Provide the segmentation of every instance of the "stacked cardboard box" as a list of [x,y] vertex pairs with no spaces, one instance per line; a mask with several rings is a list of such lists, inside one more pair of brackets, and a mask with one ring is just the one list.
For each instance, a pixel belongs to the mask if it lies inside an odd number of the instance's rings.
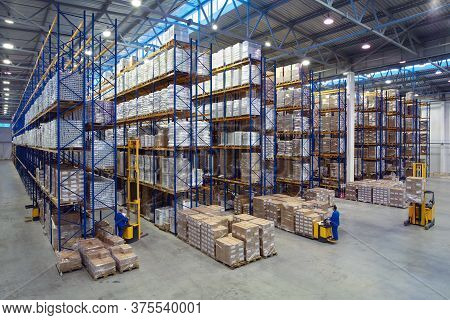
[[215,249],[215,244],[217,239],[227,236],[228,232],[228,220],[224,217],[212,217],[202,221],[201,228],[201,251],[213,258],[216,258]]
[[209,217],[208,215],[202,214],[198,214],[196,215],[191,215],[187,216],[188,225],[187,226],[189,231],[188,232],[188,240],[191,245],[198,249],[201,249],[201,229],[202,221],[208,219]]
[[138,256],[134,253],[133,249],[130,245],[126,244],[122,244],[114,246],[109,248],[110,253],[116,264],[117,271],[122,272],[136,268],[140,267],[139,266]]
[[268,257],[272,255],[276,252],[275,249],[275,227],[273,222],[264,219],[256,218],[252,220],[251,219],[251,223],[257,225],[259,228],[260,252],[261,257]]
[[390,194],[389,205],[393,207],[404,208],[406,207],[406,191],[404,187],[394,187],[390,189]]
[[183,210],[177,211],[177,217],[176,221],[177,225],[177,236],[184,241],[188,241],[188,221],[187,216],[198,214],[197,212],[191,209],[185,209]]
[[57,258],[57,266],[58,270],[62,273],[69,272],[83,268],[82,267],[82,262],[80,254],[78,251],[67,250],[63,250],[59,252],[56,252]]
[[374,180],[364,180],[358,188],[358,201],[369,203],[372,203],[373,198],[372,195],[373,188],[372,184]]
[[406,193],[407,199],[409,202],[418,203],[422,203],[423,199],[423,195],[425,190],[425,187],[426,179],[419,177],[407,177],[406,180]]
[[216,240],[216,259],[221,262],[229,266],[234,267],[238,266],[245,261],[244,242],[241,240],[229,236],[227,237],[223,237]]
[[335,203],[334,198],[335,200],[335,192],[332,190],[327,189],[323,188],[315,187],[316,188],[308,189],[305,193],[305,199],[308,200],[315,200],[323,202],[327,202],[328,206],[333,206]]
[[268,220],[273,221],[275,226],[278,227],[281,225],[281,209],[284,203],[285,202],[276,198],[274,198],[269,200],[267,203],[266,211],[266,215]]
[[95,279],[113,274],[115,273],[116,269],[116,264],[109,251],[105,248],[101,248],[95,249],[90,250],[85,253],[85,265],[87,270],[91,276]]
[[318,222],[323,220],[323,216],[314,210],[305,208],[301,208],[296,211],[295,220],[295,232],[303,236],[313,238],[313,232],[314,222]]
[[250,221],[254,219],[255,219],[255,217],[251,215],[247,214],[241,214],[237,215],[234,215],[233,218],[233,222],[236,223],[244,221]]
[[346,184],[345,197],[346,199],[356,201],[358,200],[358,189],[359,183],[357,182],[349,182]]
[[232,233],[234,237],[243,241],[245,248],[245,260],[248,262],[252,261],[260,257],[260,251],[259,230],[259,226],[249,222],[241,221],[243,222],[234,223],[232,226]]
[[283,204],[281,208],[281,223],[280,225],[281,229],[291,232],[295,232],[295,214],[298,209],[302,208],[304,204],[304,200],[300,198],[291,198],[291,199]]

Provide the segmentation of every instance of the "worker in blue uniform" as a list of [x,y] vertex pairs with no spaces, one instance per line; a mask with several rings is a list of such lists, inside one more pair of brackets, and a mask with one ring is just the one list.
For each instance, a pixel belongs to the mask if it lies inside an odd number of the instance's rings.
[[330,223],[332,227],[332,230],[333,240],[338,240],[338,228],[340,223],[339,218],[340,218],[340,214],[338,210],[336,205],[334,205],[332,214],[330,218]]

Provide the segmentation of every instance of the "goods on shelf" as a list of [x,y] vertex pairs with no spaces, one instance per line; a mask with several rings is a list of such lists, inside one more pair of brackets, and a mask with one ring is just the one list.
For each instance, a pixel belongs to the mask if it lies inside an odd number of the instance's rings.
[[[115,180],[107,178],[98,176],[90,176],[90,180],[88,184],[89,194],[89,208],[97,210],[97,209],[112,208],[115,206],[115,195],[116,197]],[[94,195],[92,192],[92,184],[94,189]]]
[[250,179],[252,183],[259,183],[261,176],[260,168],[261,170],[260,153],[241,153],[240,162],[241,180],[246,181]]

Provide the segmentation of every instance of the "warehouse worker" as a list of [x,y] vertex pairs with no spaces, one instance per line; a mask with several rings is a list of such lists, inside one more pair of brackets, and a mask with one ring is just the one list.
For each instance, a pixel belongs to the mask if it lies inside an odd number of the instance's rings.
[[333,240],[338,240],[338,228],[340,223],[339,220],[340,214],[338,210],[336,205],[334,205],[332,214],[330,218],[330,223],[332,227],[332,230]]

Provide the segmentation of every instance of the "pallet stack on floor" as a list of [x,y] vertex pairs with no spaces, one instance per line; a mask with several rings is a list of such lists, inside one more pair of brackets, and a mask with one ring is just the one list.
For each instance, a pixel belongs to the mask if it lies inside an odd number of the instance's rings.
[[264,219],[259,219],[253,216],[245,214],[235,215],[225,212],[222,207],[214,205],[209,206],[202,206],[195,208],[182,210],[178,212],[177,227],[177,233],[179,238],[216,260],[232,268],[238,267],[260,259],[261,257],[266,258],[276,254],[275,245],[274,223]]
[[258,196],[254,198],[254,214],[256,217],[269,220],[273,222],[275,226],[283,230],[303,236],[313,238],[313,227],[315,222],[323,221],[331,212],[331,208],[334,203],[334,191],[321,188],[314,188],[309,190],[306,195],[307,199],[297,197],[293,197],[281,194]]
[[118,272],[122,273],[129,270],[139,268],[139,261],[138,257],[134,252],[132,247],[124,242],[124,239],[113,234],[112,229],[107,221],[103,220],[96,225],[97,231],[96,238],[78,239],[73,243],[71,250],[65,249],[57,253],[57,268],[61,274],[81,269],[84,266],[93,279],[105,278]]
[[358,201],[368,203],[379,204],[392,207],[405,208],[407,204],[407,195],[404,183],[396,179],[392,180],[388,179],[377,180],[369,179],[352,182],[347,183],[345,198],[349,200]]

